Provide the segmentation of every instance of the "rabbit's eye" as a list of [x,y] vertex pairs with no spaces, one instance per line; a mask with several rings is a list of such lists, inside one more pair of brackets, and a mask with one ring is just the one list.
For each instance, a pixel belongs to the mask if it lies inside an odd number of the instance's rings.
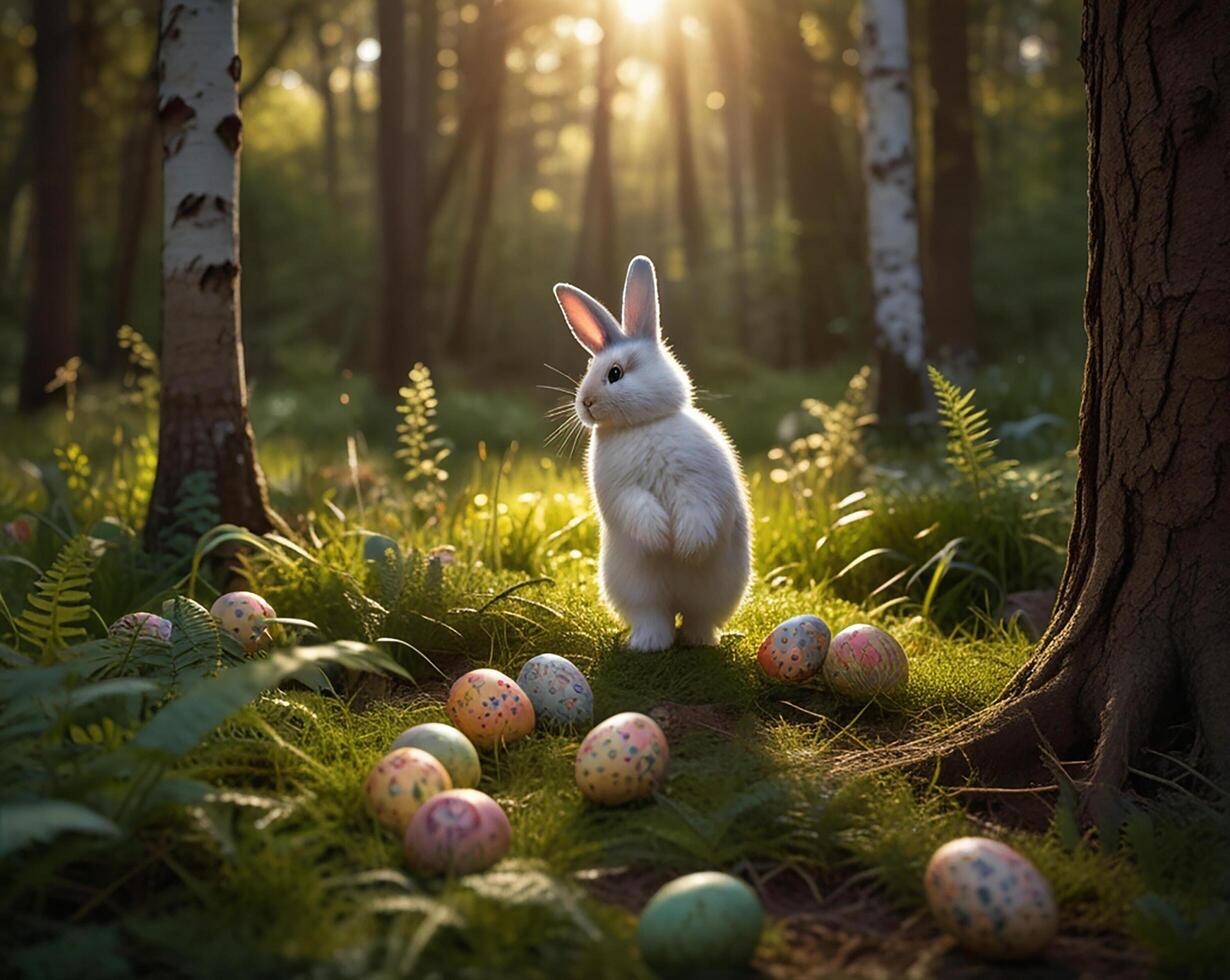
[[609,370],[607,376],[607,381],[612,384],[618,382],[623,376],[623,369],[618,365],[614,365]]

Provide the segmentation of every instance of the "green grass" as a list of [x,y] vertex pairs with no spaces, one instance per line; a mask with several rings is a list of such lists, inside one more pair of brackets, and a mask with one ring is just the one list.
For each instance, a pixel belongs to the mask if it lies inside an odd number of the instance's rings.
[[[896,776],[838,781],[828,775],[834,753],[935,730],[991,702],[1031,649],[1023,634],[994,624],[995,597],[1016,588],[1055,582],[1059,558],[1025,534],[1064,540],[1061,507],[1069,477],[1063,460],[1010,469],[974,502],[945,471],[940,439],[905,454],[869,439],[857,420],[857,392],[828,392],[827,412],[804,412],[821,440],[797,434],[771,458],[749,455],[758,532],[756,581],[718,648],[641,655],[619,649],[620,626],[598,602],[595,580],[597,529],[576,467],[526,450],[458,454],[445,500],[424,502],[403,484],[392,459],[372,448],[357,493],[342,454],[293,460],[277,437],[264,450],[305,556],[274,543],[243,557],[242,575],[285,616],[316,624],[278,627],[278,645],[394,636],[414,646],[382,645],[412,679],[356,686],[356,676],[328,668],[335,692],[290,684],[268,689],[161,774],[204,781],[215,795],[142,811],[115,840],[68,834],[0,859],[0,936],[18,976],[118,976],[643,976],[634,948],[636,887],[623,902],[602,901],[586,882],[656,880],[710,867],[765,881],[801,874],[823,894],[859,875],[906,916],[921,906],[921,872],[935,847],[954,836],[987,831],[953,792]],[[665,712],[673,762],[662,794],[646,804],[606,810],[587,804],[573,786],[572,761],[583,733],[542,731],[484,760],[482,788],[502,803],[514,829],[512,854],[489,872],[454,881],[419,879],[406,872],[396,840],[364,812],[361,787],[367,771],[404,727],[443,719],[447,682],[469,667],[492,666],[514,675],[528,657],[547,650],[567,656],[591,678],[599,718],[624,710]],[[1071,811],[1058,806],[1046,832],[999,831],[1052,879],[1067,932],[1127,931],[1174,972],[1209,970],[1225,958],[1225,860],[1230,848],[1225,809],[1186,795],[1130,805],[1121,827],[1104,828],[1101,842],[1074,831]],[[152,473],[139,445],[111,458],[111,437],[82,414],[70,428],[59,422],[24,434],[5,450],[48,461],[49,439],[83,445],[92,469],[79,479],[53,461],[41,482],[11,461],[0,478],[0,518],[43,514],[30,543],[6,545],[8,553],[46,570],[68,534],[120,517],[91,583],[89,637],[136,604],[157,610],[164,594],[191,592],[207,606],[224,582],[208,556],[194,581],[187,560],[143,557],[124,528]],[[805,611],[823,616],[834,628],[869,619],[893,631],[911,658],[908,687],[866,709],[836,698],[818,681],[796,686],[769,681],[756,666],[755,647],[776,623]],[[175,701],[147,702],[137,711],[104,697],[73,708],[48,700],[41,729],[22,733],[0,712],[1,804],[41,795],[40,786],[81,787],[74,774],[119,758],[140,723]],[[37,574],[19,561],[0,561],[0,595],[16,617]],[[393,536],[402,554],[395,562],[364,560],[364,532]],[[14,630],[0,613],[0,642],[36,654]],[[427,559],[430,548],[454,546],[457,560],[442,569]],[[762,948],[770,958],[785,940],[772,922]],[[136,431],[148,423],[137,411],[113,416]],[[86,785],[78,800],[104,808],[108,800]],[[82,655],[71,647],[54,654],[69,667]]]

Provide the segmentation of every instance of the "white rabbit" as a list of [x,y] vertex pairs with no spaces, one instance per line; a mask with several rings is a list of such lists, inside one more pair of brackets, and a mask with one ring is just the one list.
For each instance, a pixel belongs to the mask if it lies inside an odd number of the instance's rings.
[[745,592],[751,564],[751,524],[749,504],[736,452],[717,422],[693,406],[691,378],[661,339],[656,275],[651,260],[641,255],[631,261],[623,291],[623,327],[603,305],[583,291],[567,284],[555,285],[555,294],[574,337],[593,357],[575,396],[575,409],[580,421],[592,431],[587,463],[590,491],[597,504],[601,523],[600,586],[605,600],[632,627],[627,647],[636,650],[663,650],[674,643],[677,614],[682,616],[682,641],[690,645],[712,645],[718,641],[718,629],[737,608]]

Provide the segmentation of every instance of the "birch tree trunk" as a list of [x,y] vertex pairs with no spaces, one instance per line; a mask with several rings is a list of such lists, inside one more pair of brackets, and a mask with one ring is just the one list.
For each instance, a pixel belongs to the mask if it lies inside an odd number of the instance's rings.
[[34,52],[39,77],[34,97],[33,136],[34,211],[32,221],[34,272],[18,401],[21,410],[34,410],[50,400],[45,386],[54,377],[56,369],[78,351],[77,269],[76,144],[79,97],[79,39],[72,22],[70,0],[42,0],[34,5],[34,24],[38,33]]
[[221,521],[242,525],[259,534],[270,529],[277,520],[270,508],[248,417],[244,359],[240,326],[239,207],[239,156],[242,131],[237,86],[242,71],[237,46],[237,0],[164,0],[161,19],[159,117],[163,148],[162,379],[158,466],[146,529],[147,547],[158,548],[162,531],[172,522],[184,477],[203,469],[214,476]]
[[873,300],[873,313],[880,369],[878,410],[882,420],[893,424],[923,404],[924,330],[915,175],[906,0],[862,0],[861,67],[865,124],[863,155],[867,199],[869,260]]

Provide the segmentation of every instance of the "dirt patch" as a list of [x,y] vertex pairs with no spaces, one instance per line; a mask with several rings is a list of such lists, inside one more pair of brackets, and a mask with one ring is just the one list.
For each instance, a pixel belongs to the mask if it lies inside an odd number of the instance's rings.
[[733,737],[736,725],[735,717],[730,710],[719,705],[705,704],[689,704],[670,702],[664,702],[650,709],[648,713],[659,725],[668,738],[699,728],[707,730],[728,738]]

